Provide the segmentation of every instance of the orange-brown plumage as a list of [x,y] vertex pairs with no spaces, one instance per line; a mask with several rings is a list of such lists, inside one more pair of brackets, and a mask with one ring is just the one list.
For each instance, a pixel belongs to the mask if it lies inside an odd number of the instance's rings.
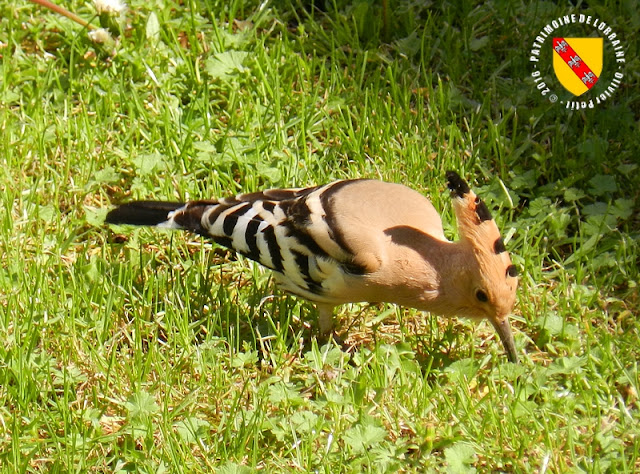
[[172,203],[161,205],[144,202],[126,204],[110,212],[106,222],[151,225],[185,229],[202,234],[259,262],[274,271],[276,280],[284,290],[315,302],[319,310],[320,332],[327,333],[333,329],[333,307],[350,302],[389,302],[445,316],[462,316],[488,319],[496,328],[511,361],[518,361],[508,318],[515,301],[517,278],[495,223],[485,205],[456,173],[447,172],[459,230],[459,240],[453,243],[445,238],[440,217],[429,200],[417,192],[402,185],[371,180],[346,180],[306,189],[272,190],[213,201],[197,201],[184,204]]

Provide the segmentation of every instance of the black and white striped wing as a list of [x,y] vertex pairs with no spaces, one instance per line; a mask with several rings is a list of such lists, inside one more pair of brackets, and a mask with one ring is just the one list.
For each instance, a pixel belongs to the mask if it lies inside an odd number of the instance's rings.
[[353,256],[332,227],[331,198],[336,191],[354,181],[339,181],[327,185],[302,189],[275,190],[239,195],[235,197],[212,201],[193,201],[169,213],[168,220],[160,225],[164,227],[187,229],[213,239],[216,243],[232,249],[274,271],[277,281],[284,290],[317,302],[333,302],[331,296],[336,288],[344,284],[344,278],[347,273],[357,271],[352,264]]

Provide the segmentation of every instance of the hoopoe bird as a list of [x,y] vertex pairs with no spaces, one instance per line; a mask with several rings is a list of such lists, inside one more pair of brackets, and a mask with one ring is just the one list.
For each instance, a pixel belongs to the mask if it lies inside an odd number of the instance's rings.
[[277,283],[285,291],[314,302],[318,310],[318,325],[322,335],[328,335],[333,329],[333,312],[335,307],[346,303],[369,302],[393,303],[447,317],[458,316],[489,320],[496,330],[511,362],[517,362],[518,358],[508,317],[514,305],[517,285],[517,272],[509,257],[497,226],[486,205],[454,171],[446,172],[458,226],[459,240],[453,243],[445,237],[440,216],[429,200],[418,192],[402,185],[366,179],[341,180],[329,184],[301,189],[274,189],[220,199],[179,202],[135,201],[120,205],[107,214],[106,223],[151,226],[186,230],[204,236],[253,260],[272,270]]

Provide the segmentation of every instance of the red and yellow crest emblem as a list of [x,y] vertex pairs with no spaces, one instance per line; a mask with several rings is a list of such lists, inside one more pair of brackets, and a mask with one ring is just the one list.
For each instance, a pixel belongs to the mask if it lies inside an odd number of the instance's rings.
[[552,46],[554,50],[553,55],[553,66],[556,76],[563,87],[576,96],[580,96],[592,88],[599,79],[603,66],[603,38],[553,38]]

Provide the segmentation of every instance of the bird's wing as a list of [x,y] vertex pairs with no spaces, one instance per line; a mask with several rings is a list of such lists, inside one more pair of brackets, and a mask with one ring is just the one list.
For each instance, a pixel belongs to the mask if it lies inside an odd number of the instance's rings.
[[[321,301],[324,293],[323,284],[337,272],[346,271],[361,271],[352,264],[354,257],[347,246],[338,239],[324,206],[327,197],[333,194],[332,188],[341,188],[358,180],[332,182],[328,185],[297,189],[275,189],[216,200],[192,201],[182,205],[174,203],[160,204],[146,201],[124,204],[110,213],[106,222],[147,225],[188,230],[213,239],[216,243],[234,250],[276,272],[276,279],[286,290],[315,301]],[[117,219],[125,215],[127,219]]]

